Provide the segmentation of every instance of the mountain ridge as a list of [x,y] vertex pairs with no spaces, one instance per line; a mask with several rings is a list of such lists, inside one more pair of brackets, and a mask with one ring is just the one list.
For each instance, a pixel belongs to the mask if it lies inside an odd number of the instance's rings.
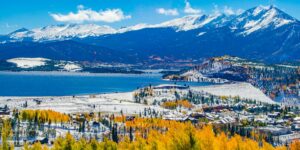
[[[119,52],[128,56],[132,56],[133,62],[140,62],[147,61],[153,57],[159,58],[161,62],[168,61],[175,61],[180,59],[191,60],[198,60],[204,58],[225,55],[226,54],[245,58],[273,63],[291,61],[300,61],[300,56],[296,56],[300,51],[300,24],[298,20],[282,11],[274,6],[259,6],[250,9],[236,16],[222,14],[200,15],[196,15],[186,16],[161,23],[153,25],[143,24],[117,29],[112,28],[108,26],[102,26],[89,24],[83,25],[63,25],[51,26],[30,30],[23,29],[8,35],[0,37],[0,43],[8,43],[15,42],[15,44],[21,43],[25,41],[29,41],[34,43],[38,42],[42,43],[52,41],[74,41],[88,45],[92,45],[98,47],[104,47],[115,51],[117,56]],[[4,51],[0,47],[0,54]],[[66,51],[70,48],[65,47]],[[44,35],[42,31],[48,34]],[[87,59],[86,61],[95,61]]]

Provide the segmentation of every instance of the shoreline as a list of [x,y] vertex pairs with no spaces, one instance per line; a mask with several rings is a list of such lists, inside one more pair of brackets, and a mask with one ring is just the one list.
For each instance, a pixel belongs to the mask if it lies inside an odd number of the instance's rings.
[[[269,102],[273,101],[258,89],[253,86],[249,83],[245,82],[230,82],[232,83],[218,84],[214,84],[198,86],[190,86],[191,91],[192,90],[199,91],[210,93],[213,95],[220,96],[224,95],[227,96],[238,96],[238,95],[242,98],[247,98],[259,100],[257,99],[264,99],[261,101],[269,101]],[[131,93],[131,94],[136,90],[130,90],[128,91],[116,91],[112,92],[94,93],[89,94],[87,93],[83,94],[56,96],[0,96],[0,100],[17,99],[35,99],[33,98],[41,99],[62,98],[88,98],[99,97],[107,95],[116,95],[116,96]],[[156,86],[162,85],[164,84],[159,84]],[[246,92],[241,92],[244,91]]]
[[115,76],[123,75],[136,76],[153,75],[163,75],[160,73],[154,73],[156,72],[151,73],[147,72],[139,74],[135,73],[101,73],[83,72],[76,72],[58,71],[0,71],[0,74],[5,74],[22,75],[71,75],[77,75],[94,76],[104,76],[108,75]]
[[[113,113],[117,113],[122,111],[127,114],[138,114],[144,110],[150,108],[159,111],[165,110],[160,106],[152,104],[154,100],[162,101],[164,99],[170,100],[174,100],[174,94],[172,94],[171,89],[167,88],[165,89],[161,89],[162,91],[169,90],[170,93],[164,94],[160,94],[152,96],[147,98],[148,103],[137,103],[134,97],[135,89],[128,92],[115,92],[99,94],[82,95],[73,97],[74,96],[26,96],[22,97],[18,96],[0,96],[0,102],[3,106],[6,105],[11,109],[42,109],[47,110],[49,109],[65,113],[88,112],[96,112],[103,111]],[[245,100],[249,99],[257,101],[264,103],[273,104],[278,104],[274,101],[273,101],[256,88],[252,86],[248,83],[242,83],[238,83],[221,85],[195,86],[191,87],[180,92],[187,93],[185,92],[191,91],[197,93],[207,94],[217,96],[224,96],[233,97],[237,96]]]

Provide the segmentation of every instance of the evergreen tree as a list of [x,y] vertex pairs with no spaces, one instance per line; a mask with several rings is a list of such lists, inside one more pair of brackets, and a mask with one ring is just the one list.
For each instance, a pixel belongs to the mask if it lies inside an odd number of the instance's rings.
[[118,143],[118,137],[117,124],[114,124],[112,130],[112,140],[117,143]]
[[129,130],[129,134],[130,142],[134,141],[133,140],[133,130],[131,126],[130,126]]

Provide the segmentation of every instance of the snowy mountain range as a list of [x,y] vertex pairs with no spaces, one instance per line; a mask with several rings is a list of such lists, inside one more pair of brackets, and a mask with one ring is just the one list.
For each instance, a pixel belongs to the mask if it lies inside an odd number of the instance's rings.
[[106,35],[111,34],[119,34],[132,31],[140,30],[148,28],[174,28],[177,32],[182,31],[186,31],[195,29],[200,28],[206,26],[219,27],[225,25],[225,23],[229,21],[229,16],[222,14],[216,14],[212,15],[194,15],[186,16],[158,24],[153,25],[143,24],[138,24],[133,26],[125,27],[119,29],[115,29],[109,26],[102,26],[94,24],[70,24],[52,25],[40,28],[29,30],[25,28],[20,29],[13,32],[7,35],[10,40],[5,42],[13,42],[27,40],[39,42],[57,40],[66,40],[74,38],[79,38],[94,37]]
[[[107,26],[103,26],[92,24],[79,24],[53,25],[29,30],[24,28],[18,30],[6,35],[0,35],[0,59],[8,59],[16,57],[34,56],[55,59],[86,61],[122,61],[126,63],[130,57],[130,63],[148,61],[155,56],[159,61],[196,60],[209,57],[225,55],[227,54],[261,61],[272,62],[299,61],[300,46],[300,22],[274,6],[260,6],[250,9],[238,15],[228,15],[217,13],[206,15],[197,15],[187,16],[156,24],[151,25],[147,24],[139,24],[132,26],[117,29]],[[109,54],[118,55],[117,59],[111,60],[103,59],[108,48]],[[82,58],[75,57],[76,53],[69,52],[72,50],[80,52]],[[64,45],[64,47],[57,48],[57,45]],[[64,42],[73,44],[65,44]],[[97,55],[100,53],[104,55]]]

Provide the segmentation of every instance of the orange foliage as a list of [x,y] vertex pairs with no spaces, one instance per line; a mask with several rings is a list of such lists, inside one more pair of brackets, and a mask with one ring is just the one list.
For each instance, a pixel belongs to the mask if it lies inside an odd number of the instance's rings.
[[189,109],[193,107],[193,106],[189,101],[185,100],[180,100],[176,101],[168,101],[163,103],[162,106],[163,107],[169,109],[176,109],[176,107],[180,106],[186,108],[188,108]]
[[162,105],[162,107],[169,109],[175,109],[177,107],[177,103],[173,101],[166,101],[168,102],[164,102]]
[[300,150],[300,141],[298,140],[294,140],[296,141],[293,141],[290,145],[289,149],[292,150]]
[[125,122],[126,120],[126,116],[122,115],[123,116],[115,116],[114,118],[114,122]]

